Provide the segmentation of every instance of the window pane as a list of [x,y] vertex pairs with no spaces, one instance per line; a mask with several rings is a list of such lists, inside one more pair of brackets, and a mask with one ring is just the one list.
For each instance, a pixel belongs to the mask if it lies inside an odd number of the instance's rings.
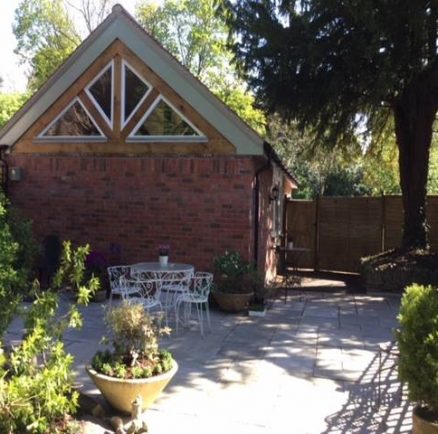
[[199,134],[185,121],[165,102],[161,100],[139,128],[135,134],[135,136],[199,136]]
[[112,118],[112,91],[111,93],[112,85],[112,66],[110,66],[88,89],[91,94],[109,120],[113,119]]
[[101,134],[93,122],[79,102],[77,100],[63,115],[56,120],[44,134],[44,136],[101,136]]
[[149,88],[130,68],[125,65],[125,82],[124,105],[124,121],[127,120],[138,104],[149,89]]

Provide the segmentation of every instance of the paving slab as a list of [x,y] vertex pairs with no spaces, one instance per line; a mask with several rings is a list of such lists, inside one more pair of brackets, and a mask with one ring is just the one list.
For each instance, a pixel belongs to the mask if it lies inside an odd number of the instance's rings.
[[[281,291],[278,299],[273,300],[265,318],[250,318],[244,315],[233,315],[211,310],[212,330],[201,337],[196,322],[162,340],[162,346],[171,350],[179,364],[179,370],[169,385],[146,415],[150,433],[165,434],[173,431],[182,434],[213,433],[266,434],[403,433],[409,433],[411,428],[410,405],[400,387],[393,361],[384,359],[384,366],[379,366],[378,351],[380,345],[393,338],[400,298],[395,296],[352,294],[340,285],[328,285],[330,292],[318,292],[301,289],[289,290],[285,301]],[[75,357],[74,369],[86,392],[98,397],[99,393],[87,376],[83,368],[100,345],[100,339],[105,333],[103,302],[83,310],[85,321],[82,331],[69,331],[65,336],[66,347]],[[17,318],[6,336],[11,340],[20,339],[23,326]],[[109,433],[106,428],[94,420],[86,425],[97,434]],[[379,386],[378,382],[378,369],[386,367]],[[68,300],[63,300],[63,308],[68,309]],[[312,281],[307,279],[307,287],[312,286]]]

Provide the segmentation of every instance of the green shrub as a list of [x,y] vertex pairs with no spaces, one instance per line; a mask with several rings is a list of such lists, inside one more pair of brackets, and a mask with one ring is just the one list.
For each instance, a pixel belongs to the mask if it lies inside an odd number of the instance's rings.
[[26,289],[26,280],[27,276],[18,265],[20,246],[14,238],[9,221],[7,209],[7,202],[2,192],[0,192],[0,339],[2,338],[13,317],[17,312],[19,306]]
[[397,339],[400,352],[399,373],[401,381],[407,384],[410,400],[426,406],[433,411],[438,411],[438,293],[436,287],[413,284],[407,288],[402,299],[399,319],[400,327],[397,333]]
[[32,221],[23,217],[19,210],[9,205],[7,212],[7,220],[14,240],[18,243],[18,247],[15,264],[15,268],[22,274],[22,281],[24,285],[20,290],[26,295],[30,287],[29,282],[35,266],[35,262],[39,252],[38,246],[33,235],[32,225]]
[[260,273],[257,271],[254,265],[244,261],[239,253],[235,251],[226,251],[225,253],[214,260],[214,274],[215,288],[221,292],[232,293],[255,293],[259,298],[262,297],[264,285],[264,280]]
[[[73,304],[67,312],[61,315],[59,311],[59,294],[51,289],[41,293],[37,284],[35,288],[35,299],[29,311],[23,315],[26,332],[21,343],[7,352],[1,349],[0,370],[0,432],[18,434],[28,432],[39,434],[66,432],[66,416],[75,412],[78,404],[78,397],[73,388],[74,378],[71,369],[73,357],[65,351],[62,339],[64,331],[70,327],[78,327],[83,323],[77,304]],[[86,304],[94,289],[83,285],[79,289],[78,304]],[[0,237],[7,232],[0,229]]]
[[78,301],[83,304],[87,304],[96,291],[101,287],[99,279],[92,274],[91,277],[86,275],[86,258],[90,251],[90,247],[88,244],[84,246],[80,246],[74,249],[70,241],[65,241],[63,244],[63,249],[61,257],[60,266],[55,275],[52,283],[57,290],[63,287],[70,287],[73,291],[77,293]]

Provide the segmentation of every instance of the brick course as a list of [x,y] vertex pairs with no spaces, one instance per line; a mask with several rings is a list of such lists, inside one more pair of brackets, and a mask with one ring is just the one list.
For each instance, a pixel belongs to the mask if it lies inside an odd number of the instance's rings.
[[[22,167],[24,175],[20,182],[10,182],[9,193],[11,201],[33,220],[36,239],[42,239],[45,235],[55,233],[62,239],[69,239],[76,243],[90,243],[93,249],[105,252],[112,262],[130,263],[157,260],[157,246],[161,243],[169,243],[171,247],[170,257],[172,261],[193,263],[197,269],[211,269],[213,258],[228,249],[238,250],[248,261],[253,259],[253,186],[255,170],[255,160],[250,157],[134,157],[85,156],[75,155],[61,156],[11,154],[8,159],[8,165]],[[266,254],[265,247],[261,246],[262,253]]]

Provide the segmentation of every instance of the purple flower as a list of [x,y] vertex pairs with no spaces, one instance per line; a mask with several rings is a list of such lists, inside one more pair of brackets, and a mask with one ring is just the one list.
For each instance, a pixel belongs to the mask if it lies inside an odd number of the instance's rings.
[[162,244],[158,246],[159,257],[160,256],[168,256],[169,254],[170,246],[167,244]]

